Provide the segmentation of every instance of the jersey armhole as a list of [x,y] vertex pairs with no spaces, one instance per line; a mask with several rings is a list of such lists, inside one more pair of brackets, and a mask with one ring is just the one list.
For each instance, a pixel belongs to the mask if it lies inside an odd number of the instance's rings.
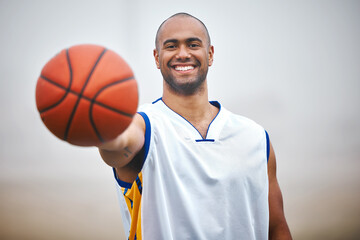
[[130,183],[120,180],[117,175],[116,170],[114,167],[113,170],[114,177],[120,187],[124,188],[129,189],[132,187],[132,183]]
[[267,159],[267,163],[269,161],[270,149],[270,143],[269,136],[266,130],[265,129],[266,139],[266,149]]
[[[141,167],[142,168],[145,162],[149,151],[150,141],[151,131],[151,127],[149,119],[147,115],[143,112],[138,112],[143,118],[145,122],[145,137],[144,146],[134,158],[142,158]],[[129,189],[132,187],[132,183],[126,182],[119,179],[117,175],[116,170],[114,167],[113,170],[114,176],[119,186],[125,188]]]
[[150,121],[146,113],[142,112],[138,112],[143,118],[145,122],[145,139],[143,149],[144,147],[144,152],[142,165],[144,164],[147,158],[147,157],[149,150],[150,144],[151,130],[151,126]]

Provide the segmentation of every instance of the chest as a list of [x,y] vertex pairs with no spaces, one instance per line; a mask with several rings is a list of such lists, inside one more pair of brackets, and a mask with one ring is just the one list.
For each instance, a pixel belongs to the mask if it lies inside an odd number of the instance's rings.
[[206,138],[210,123],[212,122],[210,121],[204,121],[202,122],[191,122],[191,123],[189,122],[199,133],[204,140]]
[[198,132],[193,132],[191,128],[171,125],[165,128],[154,129],[154,140],[155,152],[153,166],[159,170],[164,178],[173,181],[181,180],[181,185],[188,186],[192,186],[197,189],[211,185],[217,188],[227,188],[230,186],[238,186],[244,184],[252,185],[255,190],[260,176],[261,180],[266,174],[266,165],[265,142],[261,135],[248,129],[237,131],[236,134],[231,129],[223,128],[219,135],[213,138],[213,135],[210,130],[208,139],[201,139]]

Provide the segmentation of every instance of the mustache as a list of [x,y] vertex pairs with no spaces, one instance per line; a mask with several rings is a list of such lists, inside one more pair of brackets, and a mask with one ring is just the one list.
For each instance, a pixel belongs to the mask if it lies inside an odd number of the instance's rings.
[[174,65],[181,63],[181,64],[188,63],[190,65],[200,66],[201,64],[199,60],[195,59],[185,58],[187,59],[178,59],[169,61],[167,65],[169,66],[167,67],[172,67]]

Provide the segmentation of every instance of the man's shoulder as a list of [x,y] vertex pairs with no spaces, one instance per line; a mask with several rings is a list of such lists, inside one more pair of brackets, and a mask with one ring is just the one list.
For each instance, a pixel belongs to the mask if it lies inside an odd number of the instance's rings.
[[156,100],[151,103],[145,103],[140,105],[138,109],[138,112],[145,112],[145,113],[147,112],[156,111],[157,108],[161,100],[161,98],[160,98]]
[[229,116],[228,124],[230,124],[234,126],[250,128],[254,128],[262,130],[264,129],[261,125],[254,120],[241,114],[235,113],[226,109],[222,109],[222,110],[227,111],[227,115]]
[[147,115],[147,116],[152,122],[158,119],[160,119],[160,120],[167,117],[167,111],[164,110],[163,102],[161,101],[161,97],[160,99],[155,101],[151,103],[148,103],[142,104],[138,107],[138,111],[139,113]]

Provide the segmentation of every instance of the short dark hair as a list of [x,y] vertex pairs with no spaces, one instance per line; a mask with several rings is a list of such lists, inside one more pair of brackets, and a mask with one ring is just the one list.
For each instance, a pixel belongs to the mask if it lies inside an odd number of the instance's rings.
[[155,45],[158,50],[158,40],[160,31],[162,27],[165,23],[166,22],[170,19],[179,16],[186,17],[190,17],[196,20],[201,23],[205,30],[208,43],[209,47],[211,45],[211,41],[209,33],[207,28],[203,22],[199,19],[190,14],[184,12],[180,12],[171,16],[162,22],[157,31],[155,41]]

